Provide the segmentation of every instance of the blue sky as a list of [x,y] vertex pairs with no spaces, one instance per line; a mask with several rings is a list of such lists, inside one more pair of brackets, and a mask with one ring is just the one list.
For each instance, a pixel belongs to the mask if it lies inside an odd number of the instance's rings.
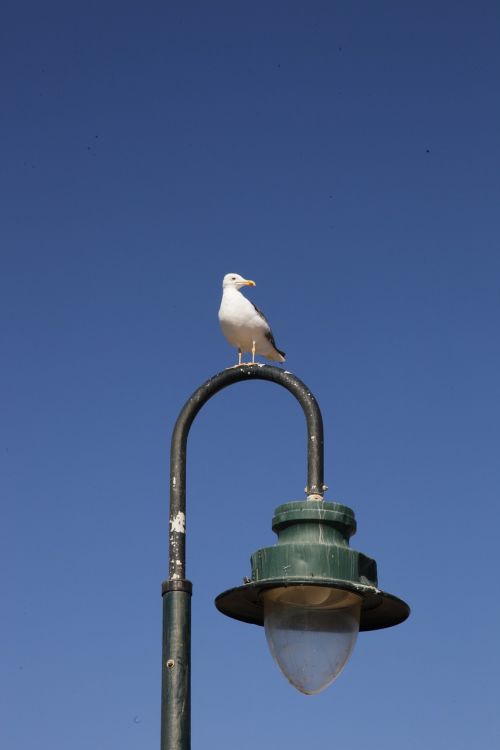
[[487,747],[500,741],[496,578],[499,468],[499,205],[500,197],[499,8],[497,2],[131,2],[41,3],[5,1],[1,13],[2,124],[0,449],[2,621],[0,694],[2,747],[14,750],[35,746],[61,750],[158,747],[162,608],[159,587],[167,572],[169,434],[185,400],[204,380],[236,361],[216,322],[223,275],[231,270],[257,281],[248,294],[270,317],[278,346],[287,352],[287,368],[307,383],[321,404],[325,425],[327,498],[353,507],[359,524],[351,545],[378,560],[380,586],[410,602],[413,615],[397,628],[362,635],[340,680],[319,696],[305,697],[288,685],[272,661],[261,629],[224,618],[213,607],[214,596],[248,576],[250,553],[273,542],[271,519],[277,504],[304,497],[305,431],[301,410],[288,393],[270,383],[246,383],[219,394],[202,410],[191,432],[188,456],[188,574],[193,583],[193,747],[301,747],[326,743],[359,750],[371,743],[389,750]]

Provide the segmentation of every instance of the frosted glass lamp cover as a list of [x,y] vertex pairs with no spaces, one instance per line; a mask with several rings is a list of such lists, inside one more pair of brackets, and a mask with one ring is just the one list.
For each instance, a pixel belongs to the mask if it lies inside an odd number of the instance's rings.
[[321,692],[339,676],[350,656],[355,644],[359,630],[361,604],[362,598],[353,593],[325,586],[307,585],[275,588],[263,592],[265,633],[272,654],[282,672],[292,685],[302,693],[313,694]]

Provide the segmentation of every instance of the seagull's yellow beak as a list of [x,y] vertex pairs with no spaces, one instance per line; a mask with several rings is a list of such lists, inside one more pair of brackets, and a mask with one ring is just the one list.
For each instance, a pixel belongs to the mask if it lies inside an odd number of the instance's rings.
[[252,280],[245,280],[244,283],[245,285],[252,286],[256,286],[256,283]]

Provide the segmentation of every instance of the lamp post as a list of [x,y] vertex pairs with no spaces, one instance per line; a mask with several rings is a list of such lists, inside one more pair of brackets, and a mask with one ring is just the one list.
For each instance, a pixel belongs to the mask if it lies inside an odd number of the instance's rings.
[[353,510],[338,503],[323,502],[323,427],[321,413],[316,400],[305,384],[289,372],[266,364],[227,369],[210,379],[194,392],[181,411],[173,431],[171,447],[169,563],[169,578],[162,585],[163,607],[162,694],[161,713],[161,750],[190,750],[190,654],[191,624],[190,613],[192,584],[185,576],[186,501],[186,456],[187,438],[192,422],[205,403],[219,391],[237,382],[252,380],[267,380],[285,387],[301,404],[307,423],[307,500],[286,503],[276,508],[272,529],[278,533],[278,545],[259,550],[251,557],[252,575],[244,585],[225,591],[216,598],[216,607],[226,615],[250,623],[264,625],[271,651],[281,670],[293,685],[306,694],[319,692],[339,674],[351,653],[358,631],[388,627],[404,621],[409,615],[409,605],[396,597],[378,589],[376,562],[349,547],[349,538],[355,533],[356,523]]

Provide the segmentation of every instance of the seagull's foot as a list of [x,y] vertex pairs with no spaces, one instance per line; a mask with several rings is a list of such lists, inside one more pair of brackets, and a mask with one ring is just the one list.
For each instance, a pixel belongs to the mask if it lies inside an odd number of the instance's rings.
[[236,369],[242,367],[253,367],[251,366],[259,367],[263,367],[266,365],[263,363],[255,361],[254,361],[252,362],[247,362],[237,363],[231,366],[225,368],[225,370],[234,369]]
[[239,368],[240,367],[244,367],[252,365],[254,363],[248,362],[239,362],[231,366],[225,368],[226,370]]

